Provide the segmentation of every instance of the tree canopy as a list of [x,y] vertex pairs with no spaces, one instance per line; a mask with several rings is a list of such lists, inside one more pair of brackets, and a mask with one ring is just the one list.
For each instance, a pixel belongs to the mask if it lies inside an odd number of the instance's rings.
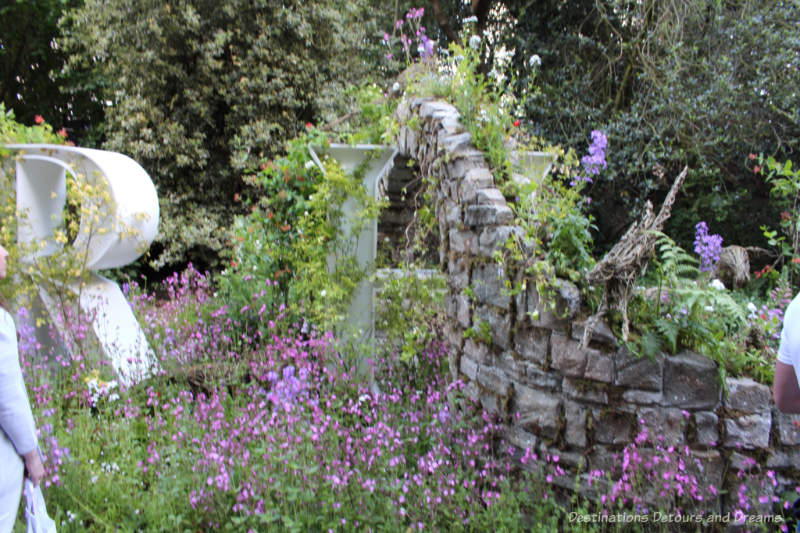
[[161,255],[154,258],[156,267],[189,259],[208,265],[204,258],[218,254],[225,247],[226,227],[247,193],[242,174],[283,149],[285,140],[295,135],[306,122],[312,122],[329,112],[343,86],[364,71],[359,48],[369,24],[356,24],[360,17],[358,2],[283,2],[236,0],[221,3],[209,0],[147,0],[139,2],[89,0],[63,20],[71,72],[91,72],[105,105],[105,149],[123,152],[140,162],[156,182],[162,201]]

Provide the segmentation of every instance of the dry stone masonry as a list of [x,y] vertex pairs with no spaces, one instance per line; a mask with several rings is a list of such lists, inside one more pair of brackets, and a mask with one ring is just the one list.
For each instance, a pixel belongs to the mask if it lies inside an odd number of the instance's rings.
[[[744,477],[753,489],[768,497],[794,487],[800,479],[800,433],[791,416],[780,414],[773,405],[769,388],[746,378],[726,380],[722,388],[716,363],[691,351],[649,359],[633,356],[618,342],[606,323],[596,327],[588,347],[581,346],[584,325],[579,292],[569,281],[559,280],[549,300],[555,299],[555,310],[537,293],[534,283],[519,276],[517,265],[497,263],[491,256],[512,235],[523,235],[483,156],[473,145],[453,105],[421,97],[400,103],[397,113],[401,126],[397,143],[401,154],[417,161],[422,176],[436,182],[435,206],[440,240],[440,263],[448,278],[446,339],[450,347],[450,371],[467,383],[468,395],[506,420],[506,437],[521,455],[529,447],[541,456],[558,455],[567,475],[555,480],[572,489],[576,475],[585,478],[592,469],[608,470],[614,457],[644,429],[661,446],[684,450],[685,464],[701,485],[713,484],[721,496],[702,505],[706,513],[725,513],[733,509],[735,496]],[[526,287],[512,296],[505,286]],[[480,331],[483,335],[465,334]]]

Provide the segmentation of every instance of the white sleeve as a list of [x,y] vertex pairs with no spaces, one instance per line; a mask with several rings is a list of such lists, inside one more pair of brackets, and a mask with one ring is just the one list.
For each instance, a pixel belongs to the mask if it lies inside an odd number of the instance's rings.
[[12,317],[4,310],[0,308],[0,429],[5,432],[21,456],[38,447],[33,417],[20,367],[15,326]]

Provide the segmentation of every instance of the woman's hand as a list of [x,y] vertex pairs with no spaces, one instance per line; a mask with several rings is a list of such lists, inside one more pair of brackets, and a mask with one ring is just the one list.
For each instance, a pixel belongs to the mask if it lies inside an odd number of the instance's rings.
[[28,478],[31,480],[34,486],[38,486],[44,476],[45,470],[37,447],[35,449],[25,454],[23,457]]

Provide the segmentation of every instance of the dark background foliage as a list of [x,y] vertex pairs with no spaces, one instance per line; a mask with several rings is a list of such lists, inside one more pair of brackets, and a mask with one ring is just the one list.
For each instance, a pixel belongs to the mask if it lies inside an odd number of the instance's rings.
[[[309,122],[325,124],[353,109],[352,95],[343,89],[372,81],[385,88],[392,84],[398,66],[385,62],[382,35],[412,7],[425,7],[424,26],[441,47],[461,37],[465,16],[477,15],[476,32],[491,31],[486,57],[487,69],[499,47],[516,50],[511,68],[520,94],[535,80],[540,90],[527,98],[523,128],[550,141],[585,152],[591,129],[603,129],[609,138],[608,166],[589,191],[598,230],[595,241],[601,251],[612,244],[649,199],[658,203],[681,168],[688,163],[691,172],[666,230],[685,246],[692,240],[694,224],[702,219],[729,244],[764,245],[760,225],[774,225],[779,215],[762,176],[747,159],[748,153],[765,153],[781,160],[797,156],[800,118],[796,102],[800,76],[800,5],[799,1],[651,0],[549,0],[505,1],[481,0],[288,2],[184,0],[166,1],[33,0],[10,2],[0,8],[0,95],[21,122],[31,123],[37,113],[78,143],[120,151],[139,161],[155,179],[162,202],[162,232],[148,259],[152,267],[168,270],[189,261],[215,268],[225,259],[232,216],[245,210],[245,200],[254,193],[241,177],[277,153]],[[538,69],[527,62],[534,53],[543,59]]]

